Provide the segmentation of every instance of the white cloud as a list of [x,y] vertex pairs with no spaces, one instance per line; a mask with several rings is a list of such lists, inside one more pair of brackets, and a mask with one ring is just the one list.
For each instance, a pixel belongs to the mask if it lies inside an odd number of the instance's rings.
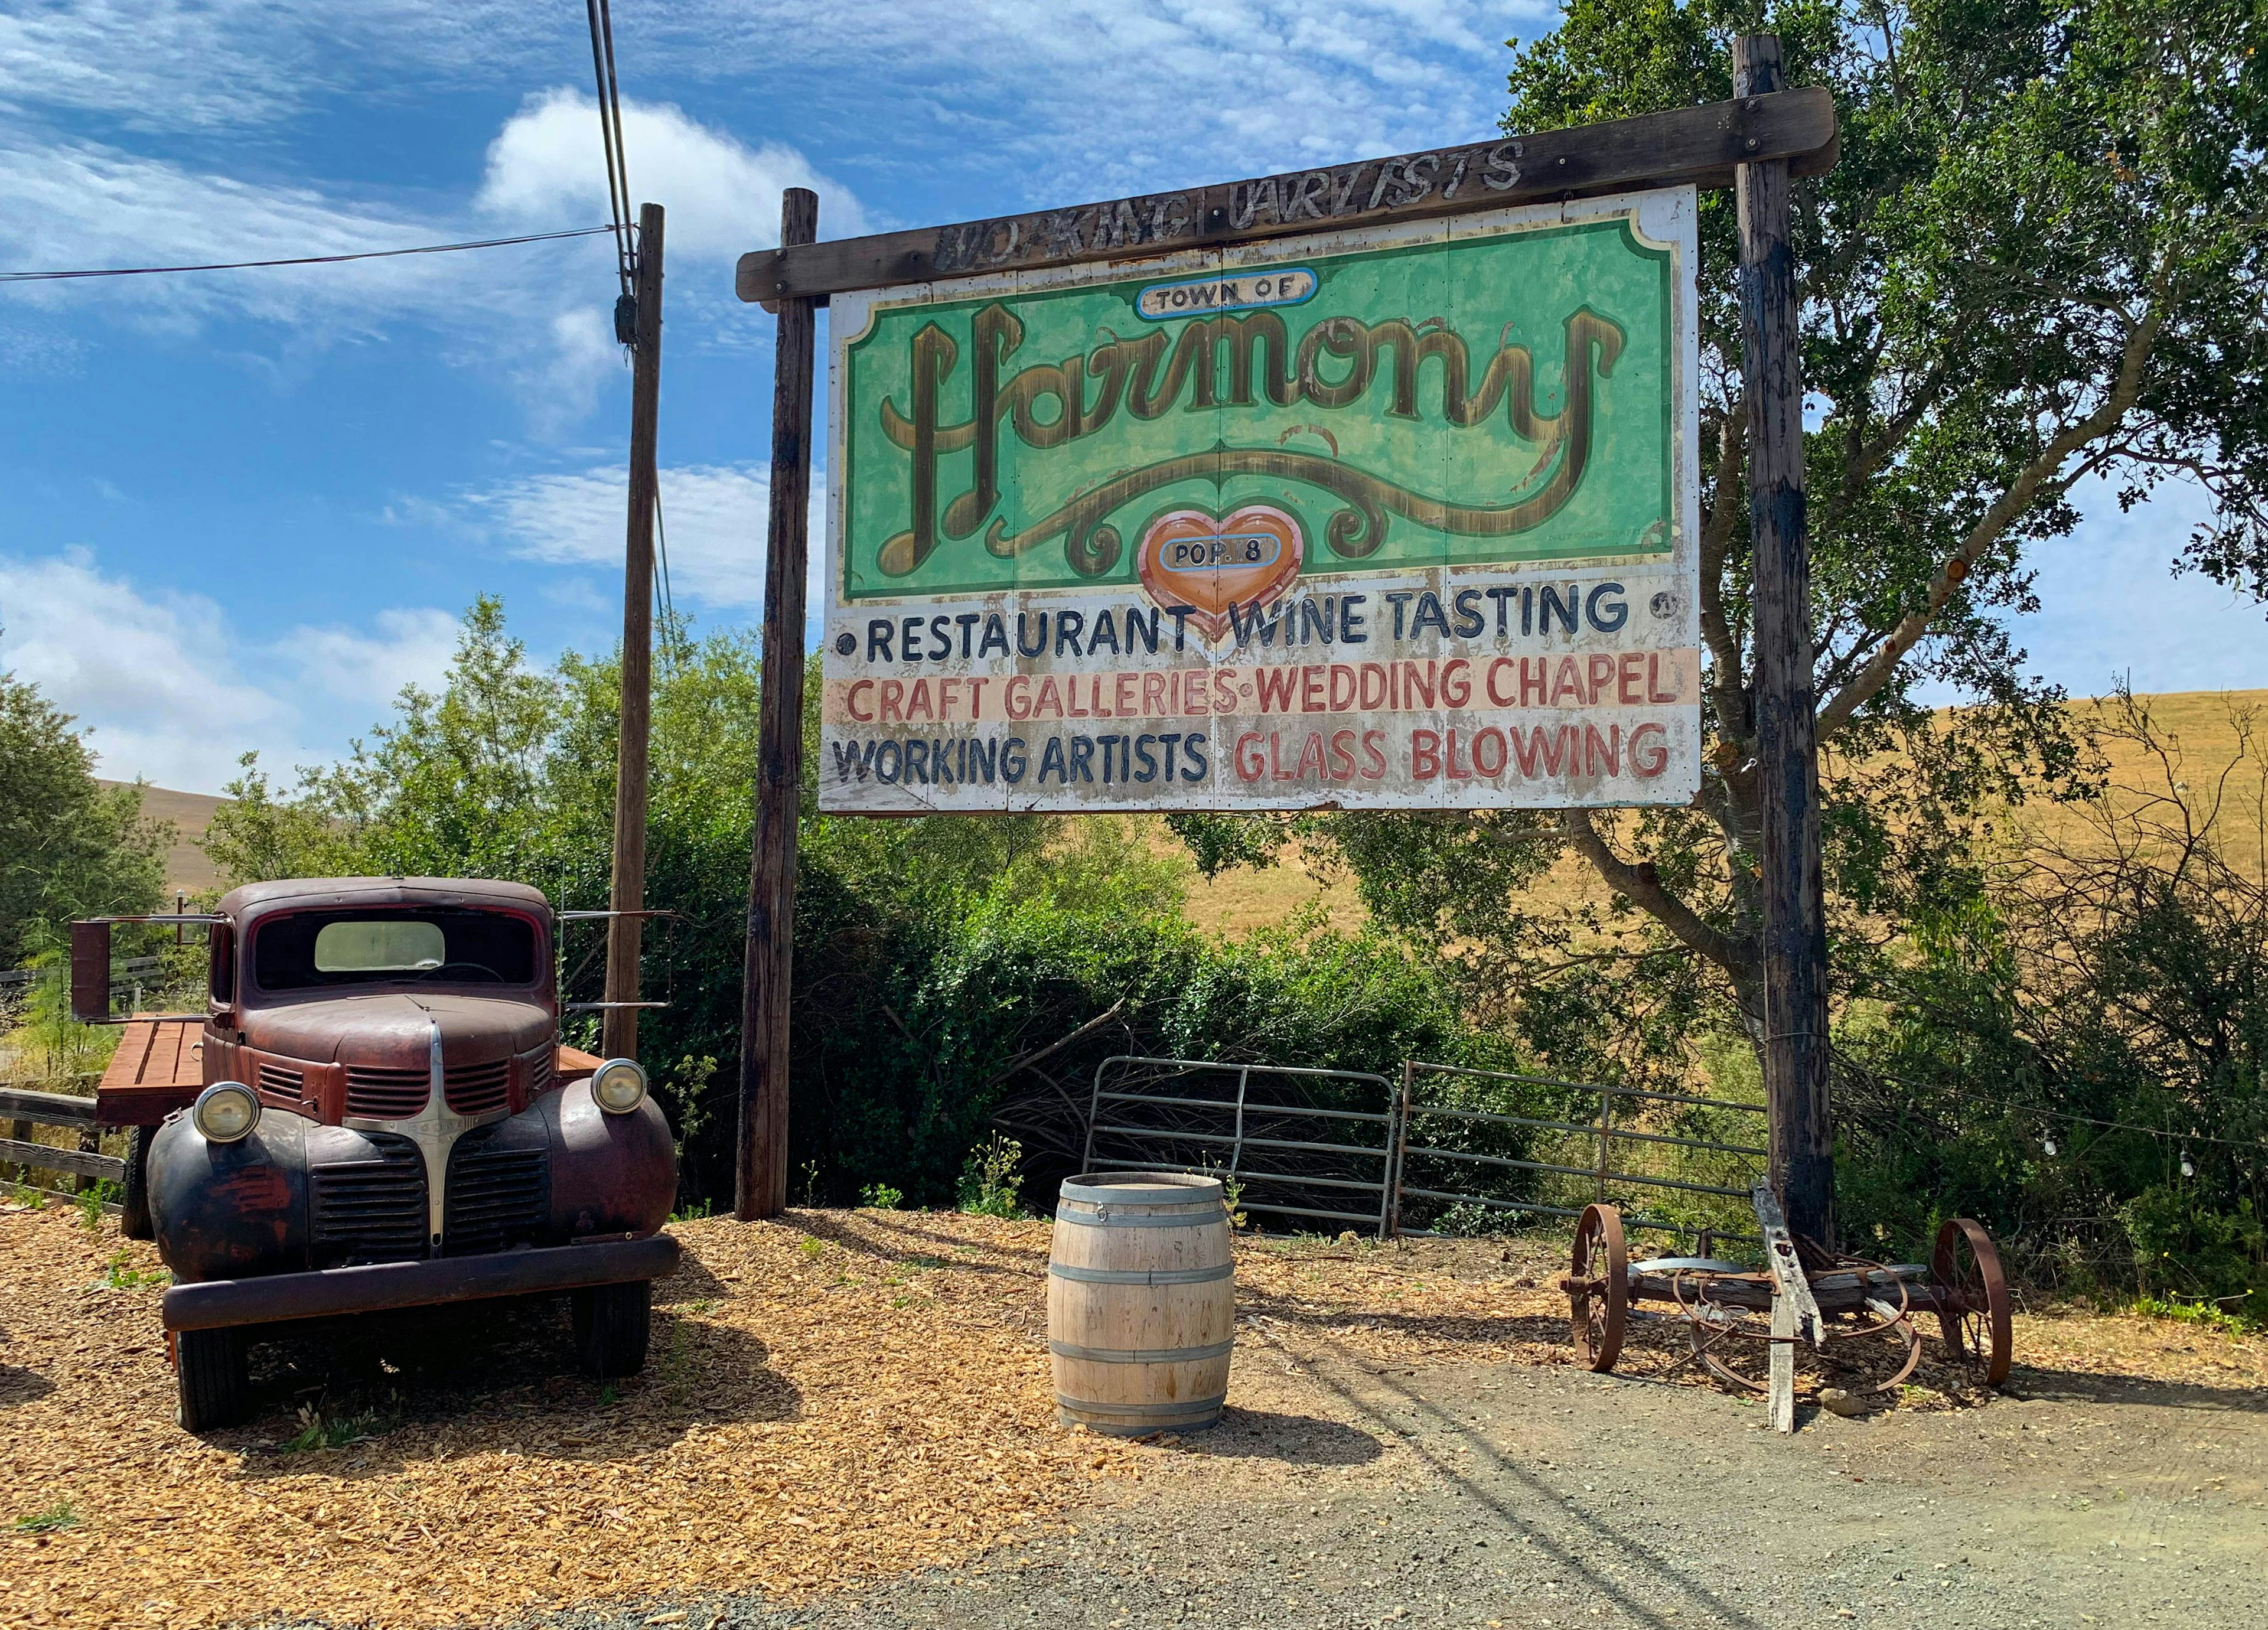
[[31,4],[0,15],[0,80],[11,101],[89,110],[180,128],[235,126],[261,122],[290,111],[319,80],[319,69],[289,8],[261,0],[217,0],[202,4],[168,0],[88,1],[78,4]]
[[437,690],[453,654],[460,630],[459,618],[437,608],[381,609],[374,619],[376,631],[368,633],[338,626],[298,628],[285,636],[280,645],[304,682],[342,700],[383,709],[408,684]]
[[[768,100],[792,95],[830,125],[858,127],[853,143],[875,166],[963,173],[1006,170],[1032,202],[1065,201],[1467,139],[1484,134],[1502,108],[1505,36],[1544,33],[1557,8],[1544,0],[904,0],[864,9],[796,0],[656,0],[616,12],[617,55],[630,86],[751,85]],[[127,129],[197,133],[283,122],[341,94],[401,96],[404,83],[430,89],[517,87],[556,79],[586,60],[580,10],[500,0],[376,0],[327,7],[266,0],[26,0],[0,21],[0,104],[94,112]],[[631,127],[629,142],[633,188],[692,210],[696,192],[668,196],[677,136],[665,127]],[[760,237],[775,230],[777,181],[768,202],[726,199],[716,219],[742,216]],[[594,116],[563,149],[601,181]],[[722,138],[767,177],[774,148]],[[696,172],[728,176],[737,165],[695,151]],[[696,149],[706,130],[672,108],[639,105],[681,120]],[[829,233],[850,230],[846,218],[821,209]]]
[[[70,366],[82,343],[71,330],[94,313],[139,329],[187,336],[233,320],[264,324],[290,355],[303,358],[330,345],[379,338],[408,323],[444,336],[444,355],[458,365],[494,373],[512,386],[539,439],[565,435],[593,409],[602,385],[621,363],[608,309],[562,302],[611,284],[611,252],[601,237],[471,253],[413,255],[332,264],[9,285],[0,292],[0,310],[13,302],[28,320],[0,328],[0,365],[26,371]],[[258,183],[83,142],[11,147],[0,141],[0,216],[12,225],[7,262],[21,269],[215,263],[381,251],[493,235],[494,221],[438,220],[331,195],[317,188]],[[604,210],[566,218],[571,225],[597,225]],[[254,351],[238,351],[240,364],[272,365]]]
[[[660,471],[661,510],[674,593],[720,609],[756,608],[762,603],[770,489],[765,476],[747,468],[693,466]],[[626,474],[618,467],[530,476],[467,500],[468,515],[500,534],[513,555],[547,564],[622,569],[627,520]]]
[[806,0],[733,0],[704,8],[705,41],[712,55],[791,64],[810,85],[810,99],[889,131],[907,163],[939,167],[938,141],[962,144],[950,168],[1010,167],[1027,203],[1070,202],[1481,137],[1503,111],[1506,35],[1545,33],[1557,7],[1531,0],[1248,0],[1232,6],[1197,0],[909,0],[869,8],[814,7]]
[[[622,116],[633,210],[644,202],[660,203],[667,210],[666,243],[669,257],[725,260],[777,241],[778,196],[788,187],[808,187],[821,193],[821,218],[833,237],[863,231],[863,211],[848,190],[821,179],[799,151],[772,142],[752,150],[730,135],[697,122],[675,106],[624,100]],[[608,205],[599,121],[592,98],[562,87],[532,97],[490,144],[478,207],[518,224],[605,217]]]
[[[446,241],[460,233],[444,223],[332,198],[316,188],[246,181],[80,141],[0,148],[0,212],[11,222],[10,261],[19,269],[225,262],[361,253]],[[600,253],[594,240],[463,255],[416,255],[360,262],[10,286],[9,298],[75,309],[100,299],[175,325],[229,314],[292,325],[320,323],[347,332],[375,332],[390,317],[456,313],[465,321],[488,323],[500,306],[526,308],[512,291],[529,282],[526,258],[506,265],[497,255],[522,256],[556,264],[566,254]]]
[[0,667],[37,685],[49,701],[88,727],[101,775],[191,791],[218,793],[243,752],[256,749],[272,772],[332,758],[409,682],[432,687],[453,651],[457,619],[436,608],[376,609],[367,631],[342,626],[298,627],[270,645],[244,638],[218,604],[203,595],[145,589],[102,570],[91,552],[77,549],[41,558],[0,555]]
[[[767,476],[750,466],[689,466],[662,468],[659,478],[668,566],[673,590],[681,609],[730,613],[751,622],[762,614],[770,495]],[[627,520],[627,480],[616,466],[530,476],[463,500],[460,514],[475,528],[497,535],[511,552],[522,558],[558,566],[595,568],[606,575],[611,593],[619,594]],[[806,586],[806,639],[818,626],[824,538],[824,475],[814,469],[808,521],[810,550]]]
[[198,132],[257,127],[297,116],[318,99],[414,70],[427,85],[485,78],[530,60],[551,60],[584,32],[579,10],[531,6],[523,0],[357,0],[351,5],[315,6],[302,0],[20,0],[0,17],[0,105],[98,113],[139,129]]
[[37,559],[0,557],[0,666],[38,685],[48,700],[95,730],[91,741],[104,775],[121,779],[142,775],[162,785],[215,791],[238,754],[254,747],[271,749],[291,740],[291,712],[277,698],[242,678],[223,612],[204,596],[165,593],[148,597],[125,580],[103,574],[85,550]]

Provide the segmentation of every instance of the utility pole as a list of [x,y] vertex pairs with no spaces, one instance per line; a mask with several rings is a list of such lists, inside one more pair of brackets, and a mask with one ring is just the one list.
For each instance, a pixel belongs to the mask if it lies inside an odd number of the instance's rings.
[[633,386],[615,805],[602,1029],[602,1051],[608,1058],[633,1058],[637,1052],[647,815],[655,520],[658,487],[657,453],[665,210],[649,202],[640,210],[634,291]]
[[[761,654],[760,733],[744,974],[734,1215],[744,1221],[777,1215],[786,1207],[788,1170],[790,1009],[801,764],[804,650],[815,303],[812,298],[782,298],[777,303],[769,529]],[[808,188],[789,188],[783,194],[781,245],[792,247],[814,241],[819,200]]]
[[[1756,760],[1761,798],[1764,1028],[1764,1069],[1770,1126],[1770,1175],[1792,1231],[1831,1247],[1834,1239],[1827,977],[1804,465],[1799,309],[1791,240],[1789,162],[1780,158],[1736,166],[1744,388],[1749,411],[1756,645]],[[1734,43],[1734,89],[1741,99],[1783,89],[1782,48],[1776,35],[1748,35]]]

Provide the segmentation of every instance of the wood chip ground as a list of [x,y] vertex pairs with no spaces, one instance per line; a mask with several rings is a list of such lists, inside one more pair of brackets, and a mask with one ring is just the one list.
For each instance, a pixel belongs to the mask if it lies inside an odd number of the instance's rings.
[[[197,1626],[302,1617],[401,1630],[511,1619],[563,1604],[761,1587],[788,1601],[847,1592],[909,1570],[952,1566],[1063,1525],[1098,1482],[1167,1476],[1172,1450],[1065,1430],[1053,1421],[1042,1320],[1048,1224],[933,1213],[797,1212],[777,1224],[680,1224],[688,1263],[658,1290],[652,1365],[642,1377],[607,1388],[574,1374],[556,1303],[347,1323],[260,1351],[254,1379],[268,1412],[246,1428],[194,1440],[175,1429],[155,1286],[132,1282],[158,1267],[153,1251],[55,1206],[0,1212],[0,1625]],[[1241,1363],[1322,1341],[1391,1363],[1566,1363],[1565,1300],[1547,1287],[1557,1257],[1468,1243],[1391,1247],[1250,1241],[1239,1248]],[[2101,1374],[2268,1388],[2268,1346],[2175,1324],[2074,1316],[2019,1318],[2019,1360]],[[1640,1325],[1624,1368],[1669,1373],[1678,1350],[1667,1326]],[[1964,1395],[1961,1377],[1931,1361],[1904,1404],[1949,1407]],[[336,1447],[287,1448],[312,1426],[318,1435],[368,1435]]]

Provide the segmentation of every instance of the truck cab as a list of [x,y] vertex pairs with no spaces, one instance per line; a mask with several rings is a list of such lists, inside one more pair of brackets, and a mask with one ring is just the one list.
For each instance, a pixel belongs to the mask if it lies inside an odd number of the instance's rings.
[[[239,1420],[247,1407],[247,1346],[263,1331],[296,1320],[500,1296],[567,1292],[582,1365],[598,1376],[632,1374],[644,1363],[652,1280],[676,1266],[677,1243],[662,1233],[676,1191],[674,1142],[635,1060],[601,1060],[560,1045],[553,911],[540,890],[499,881],[342,878],[263,882],[231,891],[210,915],[206,1012],[134,1019],[96,1095],[99,1122],[136,1128],[128,1177],[127,1230],[153,1240],[174,1279],[161,1304],[186,1430],[199,1431]],[[74,1007],[108,1020],[109,923],[74,925]]]

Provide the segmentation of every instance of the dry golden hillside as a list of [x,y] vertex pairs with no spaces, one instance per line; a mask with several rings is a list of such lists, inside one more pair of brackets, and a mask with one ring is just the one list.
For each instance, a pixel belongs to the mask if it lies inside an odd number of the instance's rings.
[[[2268,690],[2161,693],[2136,698],[2177,756],[2171,763],[2154,761],[2133,742],[2107,736],[2102,741],[2113,808],[2132,808],[2138,789],[2170,790],[2169,783],[2181,783],[2179,797],[2201,817],[2217,807],[2223,834],[2240,850],[2257,843],[2264,764],[2259,761],[2223,776],[2247,751],[2242,721],[2257,714],[2253,750],[2268,758]],[[1193,875],[1189,887],[1187,912],[1195,924],[1208,930],[1238,934],[1285,918],[1318,899],[1335,926],[1349,929],[1362,923],[1364,911],[1349,881],[1319,879],[1295,857],[1269,870],[1230,872],[1211,881]],[[2007,822],[2014,832],[2077,848],[2086,846],[2100,813],[2087,808],[2040,800],[2028,803]],[[1587,867],[1570,857],[1553,868],[1546,889],[1570,898],[1604,897],[1604,888]],[[2105,704],[2082,700],[2071,706],[2089,723],[2106,720]],[[1161,849],[1178,852],[1179,846],[1160,822],[1151,841]]]
[[[195,840],[202,837],[213,814],[226,800],[216,796],[176,791],[145,785],[142,790],[144,815],[174,823],[174,840],[166,857],[167,889],[191,892],[217,886],[220,880],[217,871]],[[98,785],[111,787],[124,784],[106,779]]]

